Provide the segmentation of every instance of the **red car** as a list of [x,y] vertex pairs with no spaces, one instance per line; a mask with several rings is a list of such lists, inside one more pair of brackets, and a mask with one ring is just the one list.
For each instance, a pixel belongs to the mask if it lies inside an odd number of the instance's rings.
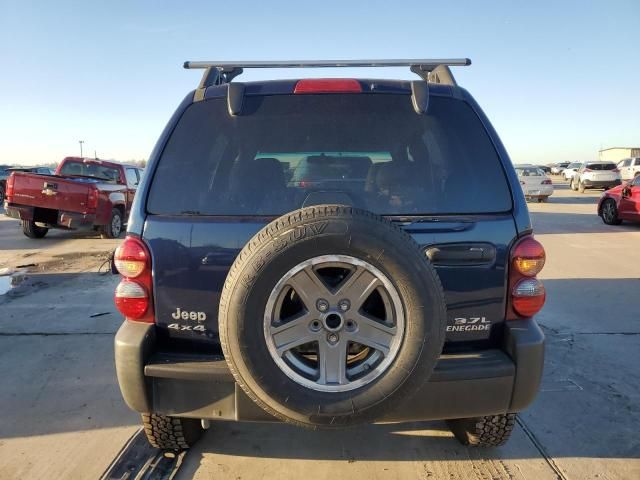
[[640,174],[631,181],[611,189],[604,192],[600,199],[598,206],[598,214],[607,225],[619,225],[623,220],[633,222],[640,222]]
[[59,165],[54,175],[40,175],[22,172],[13,172],[7,181],[6,198],[4,204],[6,215],[21,220],[24,234],[30,238],[43,238],[50,228],[71,229],[85,229],[99,231],[104,238],[117,238],[123,230],[142,172],[136,166],[85,158],[67,157]]

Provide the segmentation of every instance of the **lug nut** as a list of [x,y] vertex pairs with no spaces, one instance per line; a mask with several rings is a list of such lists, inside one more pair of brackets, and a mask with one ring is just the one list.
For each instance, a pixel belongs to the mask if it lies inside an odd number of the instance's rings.
[[327,311],[329,307],[329,303],[325,300],[323,299],[321,299],[317,301],[317,309],[322,312],[326,312]]
[[338,342],[339,338],[337,334],[333,333],[332,333],[327,336],[328,343],[334,344]]
[[344,312],[348,311],[350,307],[350,303],[349,300],[343,299],[345,300],[341,300],[338,305],[339,305],[340,310]]

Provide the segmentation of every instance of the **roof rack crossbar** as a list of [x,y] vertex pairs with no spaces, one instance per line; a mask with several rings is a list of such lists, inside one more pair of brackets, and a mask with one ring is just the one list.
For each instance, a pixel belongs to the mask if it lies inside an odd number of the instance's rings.
[[446,58],[444,59],[390,59],[368,60],[314,60],[266,61],[188,61],[184,62],[184,69],[205,69],[211,67],[215,67],[224,71],[231,70],[237,68],[328,68],[351,67],[394,67],[411,66],[421,67],[421,70],[431,70],[439,65],[456,66],[467,66],[471,64],[471,60],[467,58]]

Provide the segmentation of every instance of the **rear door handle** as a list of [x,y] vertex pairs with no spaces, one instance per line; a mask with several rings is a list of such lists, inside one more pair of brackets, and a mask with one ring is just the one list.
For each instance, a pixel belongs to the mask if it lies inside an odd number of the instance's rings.
[[468,244],[449,244],[435,245],[427,248],[426,254],[434,265],[451,266],[484,265],[494,263],[496,255],[496,247],[487,243]]

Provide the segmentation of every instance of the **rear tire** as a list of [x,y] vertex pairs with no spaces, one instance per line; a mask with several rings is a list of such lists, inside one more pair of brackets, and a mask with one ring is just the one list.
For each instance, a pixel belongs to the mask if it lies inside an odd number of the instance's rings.
[[203,434],[203,430],[200,420],[183,418],[173,417],[152,413],[142,414],[142,421],[146,436],[149,442],[153,447],[165,450],[184,450],[192,447]]
[[448,420],[447,423],[452,432],[458,440],[464,445],[479,447],[494,447],[504,445],[510,437],[516,421],[516,413],[503,414],[461,419]]
[[1,184],[0,186],[0,208],[3,208],[3,205],[5,197],[5,191],[3,186]]
[[46,236],[49,229],[45,227],[41,227],[36,225],[34,221],[22,220],[22,227],[24,235],[32,239],[40,239]]
[[570,186],[571,190],[576,191],[578,190],[576,183],[575,184],[573,177],[570,182]]
[[113,239],[117,238],[121,235],[123,223],[122,214],[120,210],[115,207],[112,211],[110,219],[108,224],[101,227],[101,237],[107,239]]
[[578,184],[578,189],[580,193],[585,193],[585,188],[584,184],[580,181]]

